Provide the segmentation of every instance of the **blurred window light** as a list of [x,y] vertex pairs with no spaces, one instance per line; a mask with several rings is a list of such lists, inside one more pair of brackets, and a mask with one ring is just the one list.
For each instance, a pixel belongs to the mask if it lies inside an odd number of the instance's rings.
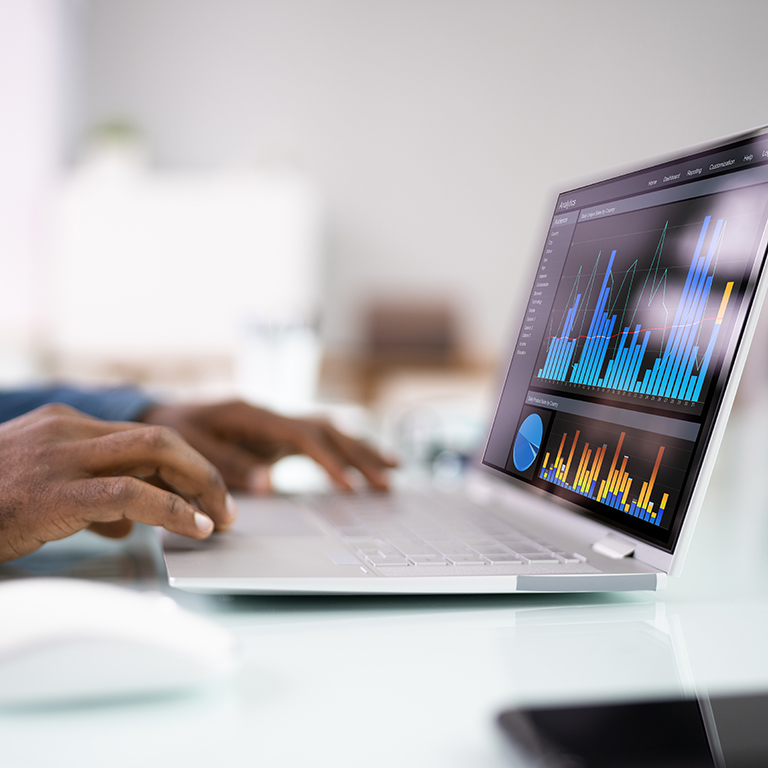
[[64,187],[57,217],[50,329],[54,349],[61,354],[98,354],[113,358],[122,356],[193,355],[233,353],[239,328],[255,321],[305,321],[317,313],[321,299],[319,285],[322,231],[319,197],[310,181],[296,171],[209,173],[152,171],[115,151],[98,153],[93,161],[75,172]]
[[34,348],[46,309],[46,287],[43,274],[44,250],[43,222],[55,178],[60,122],[58,113],[61,72],[60,7],[58,0],[4,0],[0,5],[0,100],[3,105],[3,119],[0,127],[0,240],[3,268],[0,284],[0,385],[12,385],[35,377],[39,372]]

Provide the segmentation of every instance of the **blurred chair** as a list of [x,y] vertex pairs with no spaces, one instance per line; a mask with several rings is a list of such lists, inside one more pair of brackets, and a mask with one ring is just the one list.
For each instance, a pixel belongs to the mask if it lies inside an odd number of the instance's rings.
[[421,300],[375,300],[366,310],[364,346],[360,363],[364,401],[369,402],[375,399],[377,389],[383,380],[395,373],[407,370],[424,370],[449,371],[462,365],[459,346],[458,321],[454,307],[449,303],[427,298]]

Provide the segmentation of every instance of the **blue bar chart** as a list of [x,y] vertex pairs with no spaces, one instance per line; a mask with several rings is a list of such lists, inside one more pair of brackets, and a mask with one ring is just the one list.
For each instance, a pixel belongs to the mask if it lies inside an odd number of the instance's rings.
[[[635,322],[641,302],[667,288],[668,272],[659,268],[663,234],[651,266],[656,263],[654,280],[642,291],[634,309],[618,298],[619,287],[634,280],[636,275],[625,270],[622,282],[614,266],[619,249],[611,249],[605,268],[599,266],[603,253],[598,254],[587,289],[598,296],[593,307],[587,306],[585,291],[572,294],[560,330],[547,339],[542,361],[535,378],[541,383],[570,384],[626,394],[639,394],[681,401],[698,402],[701,398],[720,332],[732,297],[734,282],[721,283],[713,296],[719,252],[727,221],[706,216],[700,224],[684,282],[679,292],[676,306],[671,306],[664,325],[644,326],[642,322]],[[602,280],[594,278],[602,273]]]

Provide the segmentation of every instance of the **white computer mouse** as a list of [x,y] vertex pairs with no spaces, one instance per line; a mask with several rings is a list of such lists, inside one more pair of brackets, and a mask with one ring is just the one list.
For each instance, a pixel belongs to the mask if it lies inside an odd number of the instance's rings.
[[236,664],[235,640],[226,630],[178,606],[170,597],[154,593],[143,593],[107,584],[76,579],[32,578],[0,583],[0,707],[22,704],[52,704],[181,691],[213,683],[231,674]]

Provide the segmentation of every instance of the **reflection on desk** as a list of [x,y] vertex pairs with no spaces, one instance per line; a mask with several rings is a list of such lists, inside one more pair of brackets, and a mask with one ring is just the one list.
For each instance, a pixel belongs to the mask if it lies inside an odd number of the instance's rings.
[[705,690],[712,694],[768,689],[768,660],[764,639],[768,634],[768,567],[763,553],[768,540],[766,499],[752,481],[755,467],[768,466],[768,446],[761,438],[768,421],[768,408],[756,407],[733,416],[682,578],[659,594],[533,595],[450,597],[215,597],[171,592],[167,587],[153,532],[139,528],[125,545],[83,534],[0,568],[1,579],[40,575],[83,575],[142,588],[166,589],[181,604],[213,619],[240,639],[244,652],[242,675],[214,693],[97,708],[32,710],[0,715],[3,766],[102,766],[107,754],[110,766],[173,765],[358,766],[388,766],[404,762],[424,766],[505,766],[510,759],[494,722],[497,712],[511,705],[663,697]]

